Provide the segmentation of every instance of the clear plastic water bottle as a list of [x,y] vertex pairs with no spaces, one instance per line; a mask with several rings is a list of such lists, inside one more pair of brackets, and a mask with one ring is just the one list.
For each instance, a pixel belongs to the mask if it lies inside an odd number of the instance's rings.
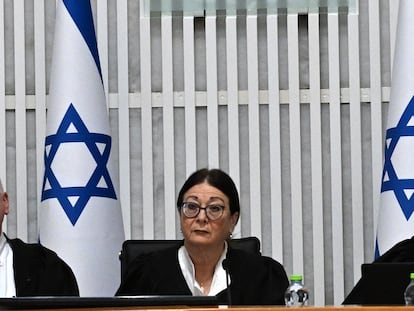
[[286,306],[291,307],[296,306],[294,307],[305,306],[308,304],[309,294],[308,290],[306,288],[303,283],[303,280],[302,275],[291,275],[290,278],[290,284],[285,293],[285,302]]
[[414,272],[410,273],[410,282],[406,288],[404,294],[405,304],[410,306],[414,305]]

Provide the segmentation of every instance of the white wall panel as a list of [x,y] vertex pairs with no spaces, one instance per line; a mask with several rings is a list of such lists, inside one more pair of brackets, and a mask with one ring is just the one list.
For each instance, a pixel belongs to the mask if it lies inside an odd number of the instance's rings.
[[291,198],[291,217],[292,239],[292,273],[304,274],[303,234],[302,193],[302,162],[301,139],[301,119],[300,98],[299,93],[300,89],[299,80],[299,43],[298,14],[288,14],[287,19],[288,49],[289,91],[289,124],[290,174],[291,182],[290,186]]
[[24,15],[20,14],[24,11],[24,0],[19,0],[14,2],[14,25],[15,31],[14,35],[15,63],[15,90],[16,94],[15,99],[16,148],[16,184],[19,194],[16,198],[17,214],[17,231],[20,237],[27,242],[28,238],[28,229],[27,218],[28,212],[27,199],[27,186],[28,182],[27,167],[26,110],[26,99],[25,95],[26,91],[26,85],[25,72],[26,66],[25,35],[25,24]]
[[363,220],[362,169],[361,112],[360,89],[360,76],[359,41],[359,37],[358,33],[359,27],[358,15],[354,14],[349,14],[348,19],[348,33],[353,35],[349,35],[348,39],[349,57],[349,81],[350,103],[349,107],[350,111],[350,134],[351,148],[350,152],[351,170],[352,223],[353,251],[353,259],[354,281],[356,284],[361,275],[359,263],[364,261],[364,241],[362,238],[364,229]]

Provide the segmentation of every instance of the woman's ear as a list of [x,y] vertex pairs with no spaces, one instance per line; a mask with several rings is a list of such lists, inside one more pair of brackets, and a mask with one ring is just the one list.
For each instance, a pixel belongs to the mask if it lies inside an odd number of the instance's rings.
[[231,215],[232,225],[231,231],[233,231],[238,221],[239,217],[239,212],[235,212],[235,213]]
[[3,195],[2,193],[0,200],[1,198],[1,204],[2,204],[4,208],[3,213],[6,215],[8,215],[9,211],[9,203],[8,194],[7,192],[3,192]]

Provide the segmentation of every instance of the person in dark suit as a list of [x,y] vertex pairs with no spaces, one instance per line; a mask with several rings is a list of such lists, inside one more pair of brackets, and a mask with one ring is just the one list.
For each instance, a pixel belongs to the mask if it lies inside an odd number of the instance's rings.
[[[397,305],[401,305],[405,303],[403,293],[409,281],[409,273],[406,278],[398,278],[398,282],[388,280],[383,274],[378,273],[378,278],[373,279],[371,278],[361,277],[341,304],[346,305]],[[402,240],[394,245],[387,251],[372,262],[373,264],[378,263],[414,263],[414,236],[410,238]],[[387,292],[387,295],[379,295],[372,284],[380,284],[382,291]]]
[[76,279],[71,269],[56,253],[40,244],[28,244],[19,239],[10,239],[3,233],[2,228],[3,219],[9,212],[9,203],[8,194],[4,190],[0,179],[0,297],[18,297],[41,296],[79,296],[79,291]]
[[249,253],[231,248],[227,242],[230,238],[239,218],[240,212],[240,206],[237,188],[231,178],[224,172],[218,169],[201,169],[192,174],[186,181],[180,191],[177,200],[177,209],[179,214],[182,233],[184,237],[182,245],[178,247],[173,247],[139,256],[128,268],[117,292],[116,296],[145,295],[193,295],[198,296],[205,295],[216,296],[219,304],[250,305],[284,305],[284,293],[289,284],[285,270],[281,264],[269,257]]

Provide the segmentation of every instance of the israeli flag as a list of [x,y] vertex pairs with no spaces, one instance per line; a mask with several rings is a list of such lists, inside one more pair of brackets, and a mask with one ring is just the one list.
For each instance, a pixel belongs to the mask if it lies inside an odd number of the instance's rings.
[[39,236],[41,244],[53,250],[70,265],[77,279],[81,296],[113,296],[120,282],[120,265],[118,256],[124,237],[121,208],[115,190],[111,157],[111,138],[107,107],[100,66],[90,0],[59,0],[57,5],[54,43],[51,70],[44,158],[45,167],[39,216]]
[[382,176],[381,193],[381,203],[379,211],[375,256],[378,257],[388,250],[397,243],[414,235],[414,218],[413,214],[414,208],[414,88],[414,45],[413,41],[414,33],[414,0],[401,0],[399,6],[399,11],[392,80],[390,100],[385,141],[384,167]]

